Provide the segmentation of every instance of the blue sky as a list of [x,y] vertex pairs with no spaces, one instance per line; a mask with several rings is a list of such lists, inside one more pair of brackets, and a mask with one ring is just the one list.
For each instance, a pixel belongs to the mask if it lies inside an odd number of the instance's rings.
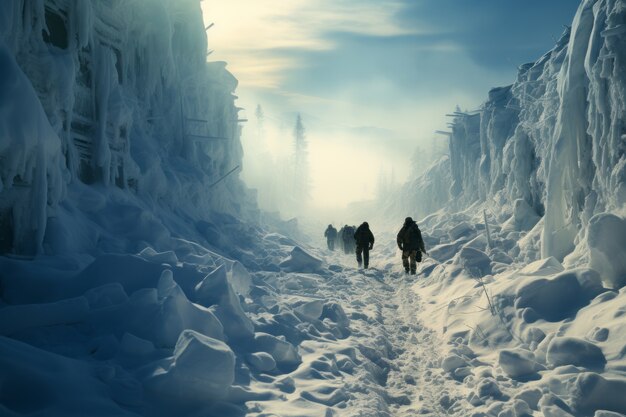
[[[240,79],[240,96],[264,102],[275,111],[301,111],[330,122],[344,121],[350,125],[358,125],[358,116],[343,115],[341,109],[363,108],[387,110],[396,103],[420,112],[418,103],[443,102],[452,110],[456,104],[479,105],[490,87],[514,81],[517,65],[536,59],[549,49],[572,19],[579,0],[388,0],[306,0],[232,0],[225,4],[216,0],[205,0],[204,5],[206,19],[217,24],[209,32],[209,43],[216,59],[228,61],[230,70]],[[404,112],[400,112],[399,119],[387,117],[373,118],[384,127],[405,130]],[[322,113],[330,105],[335,116],[328,117]]]
[[[519,65],[535,60],[550,49],[572,19],[579,4],[578,0],[230,0],[204,0],[203,7],[206,22],[216,23],[209,31],[209,48],[215,50],[210,59],[228,61],[228,67],[241,82],[238,90],[239,104],[247,109],[248,117],[253,118],[255,104],[261,103],[269,116],[275,119],[301,111],[309,132],[371,127],[376,132],[384,132],[392,163],[394,155],[407,157],[417,144],[433,140],[435,129],[446,129],[445,115],[459,105],[465,109],[476,109],[485,100],[489,88],[513,83]],[[350,140],[338,135],[331,140]],[[333,135],[323,135],[326,141]]]

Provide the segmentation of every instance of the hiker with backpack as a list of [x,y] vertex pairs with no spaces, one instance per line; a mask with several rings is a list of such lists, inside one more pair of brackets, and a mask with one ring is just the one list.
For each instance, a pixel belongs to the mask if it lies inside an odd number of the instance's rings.
[[401,229],[397,235],[397,243],[399,248],[402,252],[402,261],[405,269],[405,273],[416,274],[416,263],[422,261],[422,252],[427,253],[424,246],[424,242],[419,228],[415,221],[411,217],[407,217]]
[[337,237],[337,229],[332,226],[330,223],[324,233],[324,237],[325,236],[327,240],[327,244],[328,248],[330,251],[334,251],[334,248]]
[[369,259],[369,250],[373,249],[374,242],[374,238],[373,234],[369,228],[369,224],[367,222],[363,222],[356,230],[353,236],[356,243],[356,257],[359,268],[361,267],[362,262],[365,269],[368,269]]
[[355,228],[346,224],[340,231],[340,237],[342,241],[344,252],[345,254],[349,254],[354,252],[354,242],[355,244],[354,238]]

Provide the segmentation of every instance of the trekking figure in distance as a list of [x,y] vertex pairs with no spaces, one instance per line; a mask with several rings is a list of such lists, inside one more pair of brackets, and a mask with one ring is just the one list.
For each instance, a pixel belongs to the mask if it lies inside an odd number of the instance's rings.
[[420,229],[416,223],[411,217],[406,217],[404,224],[397,236],[397,243],[399,248],[402,252],[402,257],[403,265],[405,269],[405,273],[409,273],[414,276],[416,272],[416,262],[421,262],[422,258],[422,252],[427,253],[425,249]]
[[328,249],[332,251],[334,251],[335,242],[337,237],[337,229],[335,229],[332,225],[330,223],[324,233],[325,238],[326,237],[327,241]]
[[369,228],[369,224],[367,222],[363,222],[356,230],[353,236],[356,243],[356,257],[359,268],[361,267],[362,262],[365,269],[369,268],[368,267],[369,261],[369,250],[373,249],[374,242],[374,238],[373,234]]
[[354,229],[346,224],[342,229],[341,235],[341,239],[343,243],[344,253],[349,255],[354,249],[353,247],[354,243],[354,239],[353,235],[354,233]]

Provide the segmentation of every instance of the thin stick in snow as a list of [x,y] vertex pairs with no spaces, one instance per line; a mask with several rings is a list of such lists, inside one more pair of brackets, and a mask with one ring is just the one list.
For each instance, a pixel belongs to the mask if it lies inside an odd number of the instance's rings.
[[208,187],[208,188],[212,188],[213,187],[219,183],[231,174],[240,168],[240,166],[239,165],[232,169],[219,179]]
[[491,238],[489,226],[488,224],[486,210],[483,210],[484,221],[486,230],[487,239],[489,248],[492,249],[493,249],[493,243]]

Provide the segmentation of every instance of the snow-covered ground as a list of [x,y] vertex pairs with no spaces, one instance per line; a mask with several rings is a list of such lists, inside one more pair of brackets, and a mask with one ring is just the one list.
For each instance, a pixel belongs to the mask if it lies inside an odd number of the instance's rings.
[[[552,258],[526,266],[510,264],[495,249],[489,256],[500,256],[500,262],[485,259],[486,237],[468,218],[465,224],[435,238],[431,229],[434,217],[424,223],[431,256],[422,263],[417,277],[404,275],[391,233],[378,233],[370,270],[358,270],[353,256],[303,246],[277,233],[242,234],[244,223],[231,228],[247,238],[229,244],[256,255],[257,266],[249,268],[191,242],[173,238],[170,251],[159,253],[148,247],[137,254],[102,255],[82,270],[53,257],[30,261],[7,258],[0,259],[2,294],[0,350],[5,387],[1,401],[3,415],[186,415],[327,416],[444,415],[559,416],[614,415],[595,411],[626,412],[624,365],[624,292],[603,290],[597,274],[589,270],[566,271]],[[445,231],[440,222],[434,230]]]
[[[449,154],[402,190],[414,192],[398,206],[386,205],[387,223],[365,215],[376,237],[370,270],[358,270],[353,256],[327,252],[322,241],[298,233],[294,223],[258,214],[253,195],[239,179],[236,167],[241,163],[238,110],[234,105],[236,81],[222,63],[206,63],[206,36],[197,1],[162,0],[156,8],[140,2],[99,3],[58,0],[31,2],[13,0],[0,4],[0,251],[0,364],[0,415],[13,416],[407,416],[411,415],[605,417],[626,414],[626,338],[624,180],[624,60],[626,49],[623,0],[584,0],[573,24],[552,50],[533,64],[523,66],[514,85],[492,90],[481,112],[456,114]],[[404,216],[429,215],[420,221],[429,254],[414,277],[403,274],[394,238]],[[111,23],[121,24],[125,31],[110,31]],[[133,42],[124,42],[114,34],[121,33]]]

